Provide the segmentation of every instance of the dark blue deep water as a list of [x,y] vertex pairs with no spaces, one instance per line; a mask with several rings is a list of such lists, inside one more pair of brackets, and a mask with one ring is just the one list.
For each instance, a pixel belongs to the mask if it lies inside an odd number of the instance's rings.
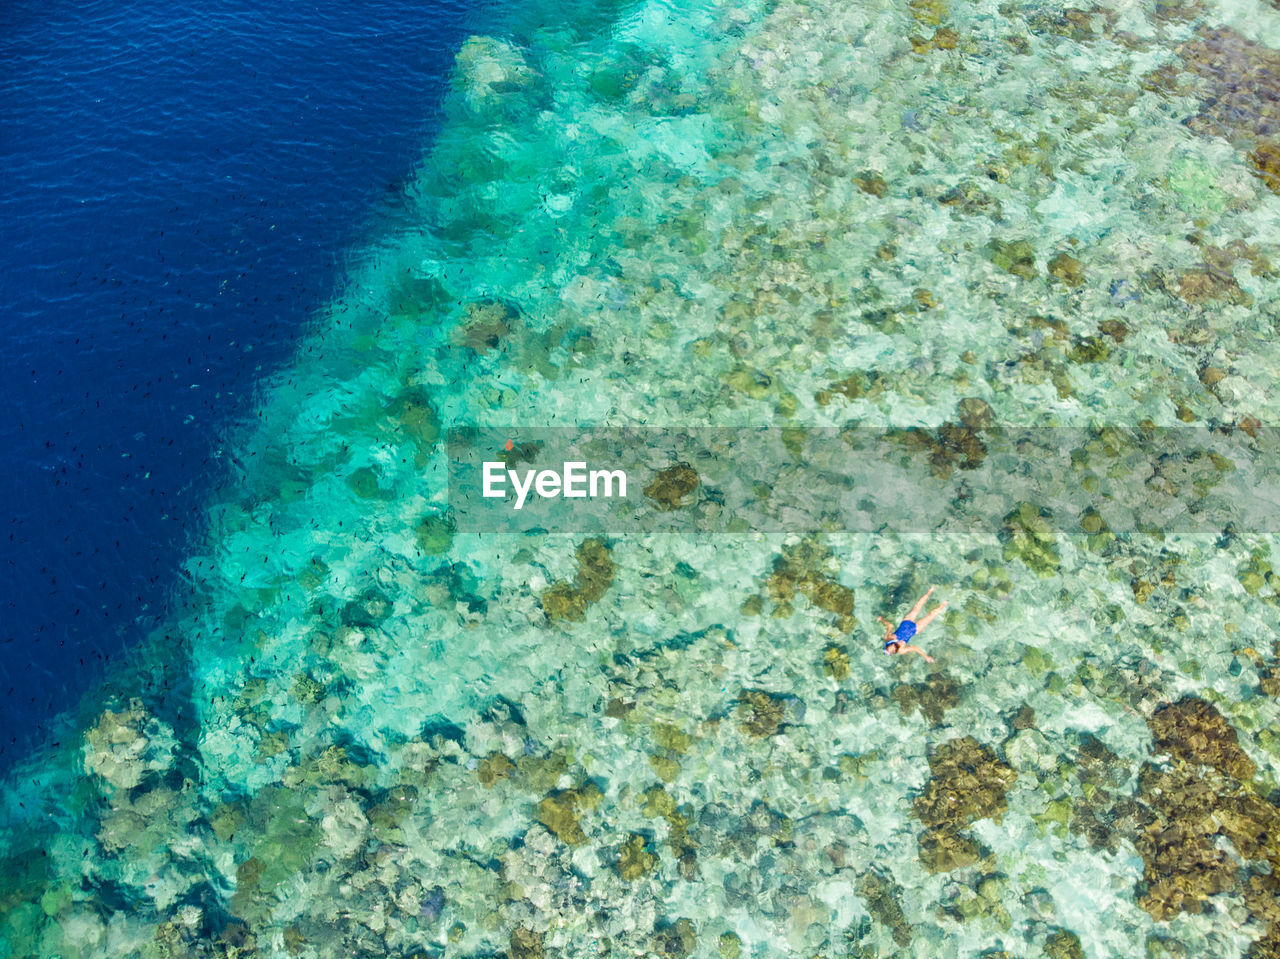
[[187,540],[201,531],[200,509],[212,485],[224,480],[218,437],[252,412],[255,384],[285,361],[310,315],[342,281],[345,254],[396,205],[399,187],[428,142],[455,50],[476,24],[466,5],[449,0],[277,3],[247,0],[200,4],[151,0],[10,0],[0,6],[0,325],[0,487],[7,512],[0,559],[0,768],[24,753],[133,640],[157,624]]

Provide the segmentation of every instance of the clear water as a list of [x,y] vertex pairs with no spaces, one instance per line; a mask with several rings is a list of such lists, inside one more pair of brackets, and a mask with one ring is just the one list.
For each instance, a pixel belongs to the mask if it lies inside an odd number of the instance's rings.
[[[1280,11],[1261,7],[818,3],[686,3],[529,12],[501,35],[470,37],[457,52],[448,118],[410,188],[409,229],[371,242],[362,268],[264,395],[255,426],[233,440],[243,472],[209,507],[210,535],[184,565],[189,601],[63,748],[28,765],[8,786],[1,943],[15,955],[136,955],[1269,956],[1280,942],[1280,753],[1273,541],[1277,164],[1272,148]],[[452,513],[449,457],[463,425],[495,438],[555,428],[644,443],[637,522],[597,535],[565,513],[543,527],[503,531]],[[711,481],[725,461],[697,458],[694,439],[740,432],[782,447],[738,446],[754,499],[745,506]],[[931,586],[944,609],[913,641],[934,659],[882,655],[882,636]],[[874,439],[856,470],[813,439],[854,433]],[[846,475],[854,505],[817,492]],[[758,521],[775,488],[798,502]]]
[[209,491],[229,480],[222,437],[230,423],[252,418],[260,379],[287,360],[310,316],[332,296],[373,222],[381,232],[394,228],[395,201],[436,123],[455,50],[487,15],[443,0],[370,3],[353,19],[348,5],[330,0],[299,8],[234,0],[217,8],[149,1],[19,3],[0,8],[0,258],[0,351],[5,375],[0,378],[0,490],[9,518],[0,553],[6,581],[0,602],[0,771],[42,739],[59,738],[55,715],[71,706],[137,636],[165,622],[175,566],[202,534]]

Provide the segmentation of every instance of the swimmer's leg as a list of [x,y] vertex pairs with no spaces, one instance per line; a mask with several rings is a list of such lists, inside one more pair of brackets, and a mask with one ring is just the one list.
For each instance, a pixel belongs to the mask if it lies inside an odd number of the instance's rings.
[[936,587],[931,586],[928,590],[916,603],[908,614],[906,618],[915,622],[917,616],[924,607],[929,597]]
[[949,605],[949,601],[945,601],[932,610],[922,619],[917,622],[917,633],[921,631]]

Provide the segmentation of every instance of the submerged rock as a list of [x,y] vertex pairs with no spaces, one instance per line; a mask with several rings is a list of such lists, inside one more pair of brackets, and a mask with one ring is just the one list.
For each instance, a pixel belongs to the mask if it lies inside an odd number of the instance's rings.
[[422,519],[414,530],[419,548],[426,555],[439,555],[447,552],[451,546],[456,529],[455,523],[449,514],[432,514]]
[[720,935],[717,945],[718,952],[722,959],[737,959],[741,954],[742,940],[736,933],[730,932]]
[[1210,766],[1230,776],[1244,780],[1251,779],[1256,771],[1255,765],[1239,746],[1237,732],[1211,703],[1194,697],[1187,697],[1175,703],[1165,706],[1156,711],[1148,721],[1156,748],[1186,762]]
[[678,807],[674,798],[661,786],[653,786],[643,794],[642,812],[647,818],[664,818],[669,827],[667,841],[683,879],[692,881],[697,875],[697,856],[698,844],[689,834],[691,824],[687,808],[683,811]]
[[1249,154],[1249,158],[1254,168],[1267,187],[1275,192],[1280,193],[1280,141],[1266,141],[1259,144],[1257,148]]
[[1260,552],[1254,552],[1249,559],[1238,568],[1237,577],[1247,593],[1254,596],[1259,595],[1265,589],[1269,587],[1273,592],[1280,592],[1280,575],[1276,574],[1268,560]]
[[379,801],[367,810],[367,817],[373,829],[373,834],[384,841],[403,841],[399,828],[404,820],[409,816],[418,798],[418,791],[416,787],[406,784],[400,784],[389,789],[381,796]]
[[1235,305],[1250,306],[1253,302],[1252,296],[1240,287],[1234,276],[1222,270],[1205,266],[1185,272],[1179,279],[1178,296],[1189,305],[1204,305],[1222,302]]
[[390,403],[386,412],[396,422],[407,439],[417,447],[416,463],[420,466],[425,464],[427,456],[441,437],[441,424],[438,412],[428,392],[424,389],[415,387],[407,390]]
[[513,303],[504,299],[482,298],[467,305],[466,314],[454,335],[454,344],[467,346],[481,353],[498,349],[503,343],[522,323],[520,309]]
[[934,671],[927,676],[924,682],[909,684],[902,683],[894,687],[891,697],[899,706],[904,715],[909,715],[914,709],[919,709],[934,726],[943,722],[945,712],[959,705],[962,687],[956,680],[944,671]]
[[625,881],[632,882],[654,871],[658,864],[658,857],[650,851],[648,840],[643,835],[631,833],[619,849],[616,865],[617,872]]
[[1093,507],[1088,507],[1080,515],[1080,527],[1086,534],[1086,544],[1090,550],[1097,551],[1104,549],[1115,541],[1116,537],[1100,514]]
[[424,277],[418,276],[410,271],[406,271],[392,282],[387,292],[387,311],[392,316],[402,316],[417,319],[443,307],[450,301],[449,293],[442,283],[434,277]]
[[741,728],[750,735],[760,738],[776,735],[786,719],[787,711],[784,698],[762,690],[743,690],[739,696],[738,716]]
[[376,468],[370,467],[363,467],[355,470],[347,477],[346,481],[348,486],[356,496],[362,499],[384,501],[392,499],[395,495],[391,491],[383,490],[379,484],[379,474]]
[[866,377],[859,373],[855,373],[833,382],[827,387],[815,393],[815,402],[820,406],[828,406],[836,395],[843,396],[849,400],[856,400],[865,394],[869,387]]
[[514,44],[494,37],[473,35],[464,42],[456,57],[455,75],[467,105],[479,112],[509,94],[531,84],[536,77],[535,71],[526,63],[524,55]]
[[326,697],[327,689],[325,685],[319,682],[307,673],[297,673],[291,692],[294,698],[299,702],[305,705],[314,705],[319,703]]
[[890,931],[896,944],[902,948],[910,945],[912,938],[912,931],[901,906],[901,888],[898,884],[876,872],[870,871],[863,874],[859,879],[856,886],[857,893],[866,901],[868,910],[874,918]]
[[1066,253],[1058,253],[1048,263],[1049,274],[1069,287],[1077,287],[1083,285],[1085,277],[1084,267],[1079,260]]
[[960,400],[957,406],[957,413],[962,424],[971,430],[988,429],[994,425],[994,414],[990,405],[979,397],[967,397]]
[[739,366],[725,374],[724,381],[728,387],[753,399],[763,399],[768,396],[773,383],[773,378],[764,372],[748,366]]
[[972,470],[981,465],[988,452],[986,445],[973,429],[968,426],[947,423],[941,426],[936,432],[922,429],[912,429],[890,432],[888,438],[898,441],[909,449],[926,451],[929,455],[931,470],[936,477],[945,478],[950,476],[953,469]]
[[353,600],[344,606],[341,615],[342,625],[358,629],[377,628],[391,612],[392,604],[389,598],[380,590],[375,587],[370,587]]
[[360,765],[350,758],[346,747],[342,745],[331,745],[298,765],[285,770],[282,779],[284,786],[291,789],[304,785],[312,786],[330,784],[341,784],[352,789],[361,789],[377,774],[373,765]]
[[686,918],[682,918],[671,924],[661,923],[655,930],[652,947],[657,956],[678,959],[692,955],[697,945],[696,931],[692,921]]
[[1085,959],[1085,954],[1079,938],[1075,933],[1064,929],[1059,929],[1049,935],[1044,947],[1045,955],[1051,959]]
[[1006,242],[993,238],[984,249],[985,256],[998,268],[1027,280],[1034,279],[1038,274],[1036,263],[1034,246],[1030,240],[1023,239]]
[[841,584],[824,569],[835,559],[829,548],[812,540],[807,540],[787,548],[775,559],[773,569],[766,582],[767,592],[776,605],[776,616],[789,615],[796,593],[803,595],[814,605],[840,617],[839,624],[850,627],[856,599],[852,589]]
[[672,511],[686,505],[686,498],[692,495],[700,484],[698,473],[686,464],[680,463],[666,469],[659,471],[644,489],[644,495],[658,504],[659,508],[666,511]]
[[1028,502],[1024,502],[1005,516],[1001,537],[1005,544],[1004,555],[1007,562],[1017,558],[1041,577],[1048,577],[1057,574],[1060,562],[1055,531],[1047,521],[1053,517],[1049,510]]
[[971,838],[946,827],[928,828],[919,836],[918,845],[921,864],[931,873],[951,871],[973,865],[982,858],[983,850],[980,844]]
[[486,786],[494,786],[499,780],[508,779],[516,768],[507,756],[499,752],[492,752],[482,760],[477,768],[477,775],[481,783]]
[[[938,203],[952,207],[968,215],[986,215],[997,222],[1003,219],[1003,211],[1000,201],[983,190],[971,181],[965,181],[939,195]],[[927,41],[926,49],[937,47],[952,49],[955,45],[955,34],[950,34],[951,46],[942,46],[939,42],[940,38],[945,44],[947,36],[940,30],[931,41]],[[923,52],[917,48],[917,52]]]
[[247,839],[251,855],[237,865],[235,892],[231,900],[232,912],[252,923],[267,916],[276,905],[275,891],[281,884],[307,867],[324,840],[321,824],[313,820],[306,810],[309,791],[272,785],[260,790],[248,803],[245,824],[237,835],[238,840]]
[[576,552],[578,571],[572,583],[558,581],[542,593],[541,605],[549,621],[577,622],[585,618],[586,611],[589,606],[601,599],[612,583],[616,567],[613,562],[610,547],[601,539],[588,539],[579,546]]
[[586,836],[579,823],[577,795],[571,791],[549,796],[539,802],[536,819],[567,845],[580,845],[586,841]]
[[114,788],[124,790],[137,786],[147,774],[168,770],[172,764],[177,743],[169,726],[149,714],[139,699],[133,699],[125,710],[104,710],[93,727],[86,733],[83,751],[85,772],[99,776]]
[[888,191],[888,184],[880,173],[875,171],[865,171],[854,177],[854,182],[862,192],[877,198],[883,198]]
[[919,839],[921,861],[930,872],[949,871],[976,863],[983,853],[979,843],[959,832],[977,819],[992,818],[998,822],[1007,807],[1005,795],[1018,776],[1015,771],[996,756],[994,752],[971,737],[965,736],[942,743],[930,758],[931,778],[914,804],[916,815],[928,827]]
[[962,828],[981,818],[999,819],[1007,807],[1005,796],[1018,774],[988,748],[968,735],[944,742],[929,759],[932,776],[914,804],[915,813],[926,825]]
[[509,939],[508,959],[544,959],[545,953],[543,934],[523,926],[512,929]]
[[593,93],[607,104],[621,100],[634,90],[649,69],[663,65],[665,59],[653,49],[633,43],[622,43],[613,47],[606,58],[597,63],[590,75],[590,86]]
[[582,787],[554,792],[541,800],[536,811],[536,819],[567,845],[574,846],[585,843],[587,838],[580,824],[581,813],[595,807],[603,796],[592,783],[586,783]]
[[1030,729],[1034,729],[1036,724],[1036,716],[1034,708],[1024,702],[1010,720],[1010,726],[1015,732]]
[[823,657],[823,673],[839,682],[849,679],[851,674],[850,663],[850,657],[847,651],[839,646],[831,645],[825,649]]

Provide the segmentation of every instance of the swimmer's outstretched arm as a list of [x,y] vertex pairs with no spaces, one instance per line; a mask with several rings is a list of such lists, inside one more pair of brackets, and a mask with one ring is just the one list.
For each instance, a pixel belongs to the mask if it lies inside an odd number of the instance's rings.
[[881,622],[885,624],[886,628],[884,636],[884,642],[888,642],[891,636],[893,636],[895,632],[895,628],[894,624],[880,616],[876,618]]
[[913,645],[907,645],[898,650],[899,655],[911,652],[919,654],[929,663],[933,663],[934,659],[928,655],[921,649]]

